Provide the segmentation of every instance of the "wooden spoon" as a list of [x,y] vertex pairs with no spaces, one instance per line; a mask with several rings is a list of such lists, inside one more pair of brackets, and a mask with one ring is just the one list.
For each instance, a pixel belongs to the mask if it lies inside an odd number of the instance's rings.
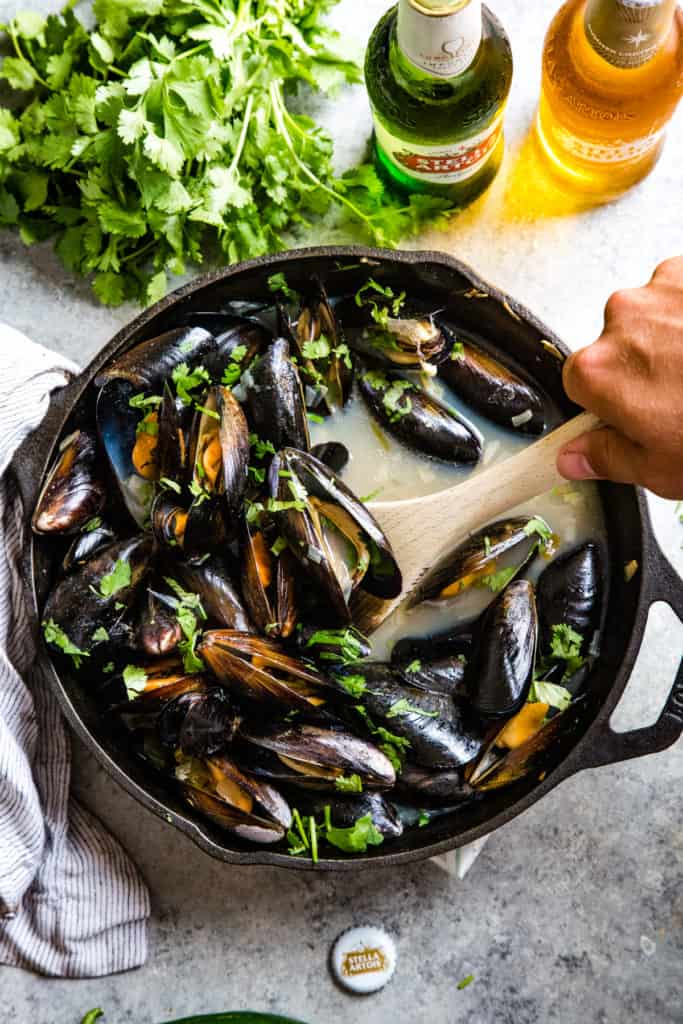
[[584,412],[570,420],[513,456],[445,490],[413,499],[370,503],[368,507],[383,528],[392,546],[402,572],[404,590],[395,600],[381,600],[359,590],[352,608],[354,621],[363,632],[370,633],[405,599],[436,562],[469,534],[507,511],[565,482],[556,469],[556,456],[567,443],[584,433],[601,426],[601,421],[592,414]]

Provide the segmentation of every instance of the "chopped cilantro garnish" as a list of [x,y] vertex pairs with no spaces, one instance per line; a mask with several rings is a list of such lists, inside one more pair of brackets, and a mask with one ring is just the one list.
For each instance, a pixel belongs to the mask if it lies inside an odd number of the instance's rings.
[[427,825],[431,819],[431,816],[427,811],[421,810],[417,822],[418,827],[423,827]]
[[109,674],[113,673],[115,666],[113,661],[108,661],[103,667],[103,671],[105,674]]
[[[406,294],[404,290],[397,295],[390,286],[383,286],[370,277],[358,290],[355,295],[355,304],[360,307],[366,304],[370,305],[372,319],[381,327],[387,327],[390,309],[393,317],[398,316],[405,300]],[[377,300],[377,295],[389,300],[390,307],[380,306]],[[365,297],[365,292],[373,292],[371,296]]]
[[413,714],[419,717],[433,718],[438,716],[438,711],[430,712],[425,711],[417,706],[410,703],[407,698],[402,698],[392,704],[390,708],[386,713],[386,718],[393,718],[405,715]]
[[305,511],[306,507],[306,501],[298,500],[285,501],[269,498],[267,502],[266,508],[268,512],[275,513],[291,510],[301,511]]
[[481,577],[480,585],[488,587],[492,592],[497,593],[505,588],[515,576],[519,567],[511,566],[490,574]]
[[220,414],[216,411],[208,408],[198,403],[195,403],[195,407],[197,411],[218,421],[221,419]]
[[271,547],[271,552],[274,556],[278,556],[288,547],[288,543],[287,539],[280,535],[279,535]]
[[334,648],[334,651],[322,652],[321,658],[343,662],[353,662],[362,657],[366,642],[365,637],[351,626],[343,629],[333,630],[317,630],[307,640],[306,647],[324,646]]
[[316,413],[307,410],[307,417],[309,421],[316,424],[320,424],[324,423],[324,417]]
[[354,773],[348,777],[344,776],[340,776],[335,779],[335,787],[339,792],[361,793],[363,790],[362,780],[358,774]]
[[75,668],[79,668],[84,657],[90,657],[89,652],[82,650],[72,642],[66,633],[51,619],[43,622],[43,631],[46,642],[52,644],[62,650],[64,654],[71,657]]
[[469,986],[474,980],[474,975],[470,974],[461,980],[457,985],[457,990],[462,990]]
[[244,367],[241,365],[248,351],[246,345],[238,345],[230,352],[230,361],[224,370],[221,383],[228,387],[232,387],[240,380]]
[[360,498],[360,501],[364,503],[368,503],[372,501],[383,491],[383,487],[380,486],[368,494]]
[[464,347],[463,343],[459,341],[455,341],[451,350],[450,355],[450,360],[455,361],[463,360],[465,357]]
[[330,844],[347,853],[364,853],[369,845],[381,845],[384,837],[374,824],[371,813],[357,819],[354,825],[349,828],[343,828],[327,827],[325,837]]
[[406,666],[406,673],[412,673],[419,672],[422,666],[420,659],[415,659]]
[[126,687],[127,695],[129,700],[133,700],[138,695],[144,691],[147,681],[147,675],[145,669],[136,665],[128,664],[123,671],[123,681]]
[[541,679],[534,679],[529,693],[528,702],[532,703],[537,702],[542,702],[563,712],[570,704],[572,700],[572,696],[569,690],[560,685],[547,682]]
[[97,643],[98,642],[107,642],[110,638],[108,631],[104,627],[100,626],[94,632],[92,636],[92,640]]
[[139,421],[136,427],[136,437],[142,434],[146,434],[153,437],[158,436],[159,428],[158,421],[156,413],[148,413]]
[[257,434],[251,433],[249,436],[249,441],[250,445],[254,450],[254,455],[256,459],[263,460],[267,454],[275,455],[276,451],[274,445],[269,441],[264,441],[259,438]]
[[103,521],[100,516],[95,516],[88,521],[83,528],[83,532],[89,533],[94,531],[98,529],[102,526]]
[[266,471],[264,468],[248,465],[248,474],[255,484],[261,484],[265,481]]
[[331,350],[331,346],[329,341],[325,335],[321,335],[318,339],[305,342],[302,347],[302,353],[305,358],[312,360],[317,360],[327,358],[330,354]]
[[359,674],[355,675],[351,675],[338,677],[338,680],[343,689],[355,699],[361,697],[367,688],[366,678],[362,675]]
[[181,363],[172,370],[172,379],[175,385],[177,394],[181,401],[186,405],[191,405],[194,400],[194,396],[190,392],[201,386],[209,385],[211,381],[209,373],[204,367],[200,365],[191,370],[186,363]]
[[585,660],[581,653],[584,638],[567,624],[557,624],[552,626],[551,653],[552,658],[565,662],[565,668],[563,679],[567,679],[572,675],[584,664]]
[[287,284],[285,273],[279,272],[268,277],[267,284],[270,291],[274,293],[281,292],[283,296],[292,302],[297,302],[299,298],[299,294]]
[[181,486],[175,481],[166,477],[162,477],[159,479],[159,483],[162,489],[169,489],[179,494],[181,493]]
[[170,577],[164,577],[164,581],[174,592],[179,599],[176,608],[176,618],[185,638],[178,643],[178,650],[183,658],[184,670],[189,673],[196,673],[204,670],[205,666],[195,649],[202,632],[198,629],[198,618],[203,620],[207,618],[199,596],[184,589],[177,581]]
[[541,518],[535,517],[528,522],[524,528],[524,532],[528,537],[536,534],[545,546],[552,540],[553,534],[551,529],[547,523]]
[[147,396],[142,393],[138,393],[129,399],[129,405],[134,408],[140,408],[145,409],[150,406],[155,407],[160,405],[163,400],[161,396],[157,395],[153,395]]
[[198,481],[192,480],[189,486],[189,489],[194,499],[194,503],[197,507],[203,502],[210,499],[211,495],[205,490]]
[[100,595],[105,598],[110,597],[129,586],[132,578],[130,564],[124,559],[119,559],[115,564],[112,572],[103,576],[100,582]]

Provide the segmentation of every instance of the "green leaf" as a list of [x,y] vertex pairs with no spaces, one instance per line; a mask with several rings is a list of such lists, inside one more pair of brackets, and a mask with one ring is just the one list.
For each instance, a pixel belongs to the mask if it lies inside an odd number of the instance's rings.
[[511,566],[493,573],[483,576],[480,581],[479,585],[488,587],[492,592],[497,593],[503,590],[511,581],[515,576],[518,571],[518,567]]
[[95,1024],[98,1019],[103,1016],[103,1010],[99,1008],[90,1010],[86,1013],[81,1022],[81,1024]]
[[541,679],[534,679],[529,693],[528,702],[542,702],[563,712],[569,706],[572,700],[572,694],[564,687],[560,685],[547,682]]
[[112,572],[103,576],[100,582],[100,593],[103,597],[107,598],[130,586],[132,577],[130,563],[124,559],[118,559],[115,564]]
[[367,688],[366,678],[361,674],[353,674],[338,677],[338,681],[342,688],[349,694],[356,699],[362,696]]
[[141,211],[128,210],[116,203],[110,201],[99,204],[97,210],[99,220],[103,231],[132,238],[142,237],[146,231],[146,224],[144,216]]
[[19,142],[19,122],[15,120],[14,116],[10,110],[4,108],[0,108],[0,152],[6,151],[11,149]]
[[125,288],[123,279],[118,274],[111,272],[104,272],[96,275],[93,282],[93,290],[98,299],[105,305],[114,306],[120,305],[124,301],[125,295]]
[[115,59],[115,53],[110,43],[98,32],[93,32],[90,36],[90,43],[105,65],[111,65]]
[[90,533],[102,526],[103,519],[99,516],[95,516],[88,521],[83,528],[83,532],[86,532]]
[[328,842],[337,848],[347,853],[363,853],[367,851],[368,846],[380,845],[383,841],[383,836],[374,824],[371,814],[367,814],[356,821],[354,825],[349,828],[328,828],[326,832],[326,838]]
[[427,825],[431,819],[431,815],[425,811],[421,811],[418,816],[417,823],[418,827],[423,827]]
[[524,528],[524,533],[528,536],[537,535],[545,545],[553,539],[553,532],[549,525],[542,519],[538,517],[534,517],[528,522]]
[[146,134],[147,132],[152,130],[152,125],[147,121],[143,108],[137,108],[130,110],[123,108],[119,113],[117,125],[117,133],[124,143],[131,145]]
[[355,773],[347,777],[343,776],[335,777],[335,787],[339,792],[359,793],[363,792],[362,780],[358,774]]
[[172,380],[175,385],[177,394],[181,401],[186,405],[191,405],[195,399],[191,392],[202,386],[202,388],[211,383],[211,379],[207,370],[201,365],[197,366],[191,370],[187,363],[182,363],[173,369],[172,374]]
[[353,626],[341,629],[333,630],[316,630],[308,639],[306,643],[307,648],[319,646],[332,647],[332,651],[322,651],[320,657],[324,660],[335,661],[345,663],[354,662],[363,657],[363,652],[367,642],[366,638],[357,630]]
[[137,696],[144,691],[147,683],[147,674],[144,668],[130,664],[124,668],[122,676],[124,684],[126,688],[128,699],[132,700]]
[[420,659],[415,659],[406,666],[405,672],[412,673],[419,672],[422,666]]
[[37,81],[37,73],[33,67],[26,61],[22,59],[11,57],[5,57],[0,70],[0,79],[6,80],[12,88],[25,91],[32,89]]
[[43,631],[46,642],[57,647],[66,655],[71,657],[75,668],[79,668],[84,657],[90,657],[89,652],[82,650],[73,643],[68,636],[57,624],[54,620],[51,619],[43,622]]
[[100,626],[94,632],[92,638],[94,642],[105,642],[109,641],[110,637],[108,632],[104,627]]
[[37,12],[27,11],[19,11],[12,19],[12,28],[15,33],[21,37],[28,40],[38,39],[44,46],[44,32],[46,24],[46,18],[41,14]]
[[173,177],[178,177],[183,165],[183,154],[174,143],[160,136],[152,130],[145,133],[143,145],[144,151],[148,158],[153,164]]
[[157,302],[165,296],[168,288],[166,271],[162,270],[151,276],[147,282],[145,290],[145,300],[146,304],[150,305]]
[[268,277],[267,284],[270,291],[275,293],[280,292],[287,299],[292,302],[298,302],[299,298],[299,293],[293,289],[289,287],[284,272],[279,272]]
[[469,986],[474,980],[474,975],[470,974],[462,979],[457,985],[457,990],[462,990]]
[[386,713],[386,718],[391,718],[408,715],[414,715],[419,717],[430,718],[438,717],[438,711],[428,712],[415,705],[411,704],[407,698],[402,698],[392,704],[390,708]]

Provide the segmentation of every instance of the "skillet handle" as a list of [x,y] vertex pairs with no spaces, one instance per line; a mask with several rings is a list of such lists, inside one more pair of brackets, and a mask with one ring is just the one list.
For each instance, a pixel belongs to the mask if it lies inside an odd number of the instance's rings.
[[[580,768],[597,767],[661,751],[672,745],[680,736],[683,731],[683,656],[670,692],[665,705],[657,721],[650,726],[622,733],[614,732],[607,721],[592,732],[585,748],[580,751]],[[652,571],[654,576],[649,603],[662,601],[669,605],[683,623],[683,581],[655,541],[652,547]]]

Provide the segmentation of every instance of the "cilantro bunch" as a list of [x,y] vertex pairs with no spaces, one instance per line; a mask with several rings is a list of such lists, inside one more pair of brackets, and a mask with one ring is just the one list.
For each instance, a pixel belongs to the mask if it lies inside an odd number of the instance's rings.
[[68,269],[92,277],[93,290],[102,303],[114,305],[131,298],[148,304],[165,294],[169,274],[183,274],[188,263],[231,262],[285,248],[287,234],[334,208],[366,238],[388,246],[449,208],[445,201],[419,195],[405,201],[389,194],[369,163],[337,179],[332,172],[332,140],[311,118],[292,111],[287,100],[303,86],[328,92],[344,83],[360,81],[360,69],[334,52],[336,36],[322,21],[338,0],[94,0],[95,27],[89,32],[72,11],[73,0],[57,15],[18,13],[5,28],[12,52],[0,66],[0,75],[17,94],[14,108],[0,108],[0,226],[17,227],[25,244],[54,237],[58,254]]

